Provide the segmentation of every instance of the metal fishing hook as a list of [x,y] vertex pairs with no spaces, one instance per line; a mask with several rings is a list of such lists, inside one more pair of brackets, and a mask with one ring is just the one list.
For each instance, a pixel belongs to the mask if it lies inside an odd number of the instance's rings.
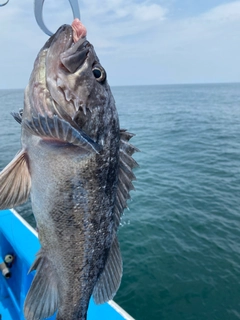
[[[34,10],[35,18],[39,26],[42,30],[45,33],[50,36],[53,34],[46,26],[43,19],[43,5],[45,0],[35,0],[34,3]],[[69,2],[71,6],[73,14],[73,19],[78,18],[80,21],[80,11],[79,7],[78,0],[69,0]]]
[[2,4],[0,4],[0,7],[4,6],[10,1],[8,0],[4,3]]
[[[35,18],[39,26],[42,30],[45,33],[50,36],[53,34],[46,26],[43,19],[43,9],[44,1],[46,0],[34,0],[34,12]],[[80,11],[79,7],[78,0],[69,0],[70,5],[72,9],[74,19],[77,18],[80,20]],[[4,6],[10,1],[8,0],[5,3],[1,4],[0,3],[0,7]]]

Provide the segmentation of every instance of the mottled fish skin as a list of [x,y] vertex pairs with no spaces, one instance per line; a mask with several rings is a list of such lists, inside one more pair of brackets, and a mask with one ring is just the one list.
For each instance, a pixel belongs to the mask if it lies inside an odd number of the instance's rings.
[[[102,303],[112,298],[120,285],[122,270],[122,261],[116,234],[126,202],[129,197],[129,191],[133,189],[132,181],[135,177],[131,170],[137,165],[131,157],[136,150],[128,141],[133,136],[124,130],[120,130],[118,116],[113,97],[105,76],[105,71],[101,65],[91,44],[83,36],[74,44],[72,26],[64,25],[51,37],[40,51],[36,59],[29,83],[25,91],[25,102],[23,112],[12,114],[22,127],[22,151],[0,174],[0,209],[25,202],[30,192],[34,216],[37,222],[41,249],[31,269],[37,271],[25,302],[24,311],[26,320],[37,320],[47,318],[57,310],[57,320],[73,320],[86,319],[89,300],[92,294],[96,303]],[[10,180],[12,187],[8,188]],[[19,177],[16,171],[21,173]]]
[[[92,65],[99,63],[92,46],[87,42],[89,52],[82,65],[74,77],[65,71],[59,71],[59,62],[55,62],[57,56],[66,51],[72,35],[72,27],[64,26],[57,33],[51,42],[50,48],[41,51],[31,77],[30,83],[25,96],[26,101],[31,101],[24,110],[23,119],[30,119],[29,114],[47,113],[51,115],[55,114],[69,121],[69,114],[74,122],[97,143],[104,147],[99,154],[87,152],[75,146],[44,140],[37,136],[29,135],[28,130],[23,128],[22,142],[28,153],[32,181],[31,196],[34,214],[38,225],[39,237],[45,257],[50,260],[54,270],[60,299],[57,319],[71,320],[78,319],[85,319],[90,297],[98,278],[104,267],[113,238],[113,210],[116,193],[117,174],[119,159],[118,153],[119,147],[119,131],[118,116],[110,89],[106,81],[102,84],[97,82],[92,72]],[[43,74],[45,69],[46,74],[43,85],[45,97],[39,100],[39,91],[43,88],[38,84],[39,76]],[[74,102],[69,103],[66,99],[68,90],[73,100],[82,97],[77,107]],[[64,111],[56,112],[51,102],[64,107]],[[55,79],[50,78],[52,72],[59,77]],[[42,58],[47,68],[41,69]],[[86,112],[81,105],[86,105]],[[42,103],[45,98],[46,104]]]

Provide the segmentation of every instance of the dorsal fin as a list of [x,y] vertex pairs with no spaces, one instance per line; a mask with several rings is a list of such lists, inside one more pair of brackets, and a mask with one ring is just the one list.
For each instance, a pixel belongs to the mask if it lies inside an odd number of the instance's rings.
[[16,121],[20,124],[22,123],[22,121],[23,109],[19,109],[19,112],[11,112],[11,114]]
[[120,163],[118,176],[118,180],[116,196],[116,200],[114,209],[115,219],[115,229],[116,231],[120,223],[120,220],[124,210],[127,206],[127,200],[131,198],[129,192],[134,189],[132,181],[136,179],[135,175],[133,174],[132,169],[138,166],[137,162],[132,158],[132,153],[139,151],[138,149],[129,143],[129,140],[135,135],[124,130],[120,130],[120,147],[119,152],[120,160],[119,158]]

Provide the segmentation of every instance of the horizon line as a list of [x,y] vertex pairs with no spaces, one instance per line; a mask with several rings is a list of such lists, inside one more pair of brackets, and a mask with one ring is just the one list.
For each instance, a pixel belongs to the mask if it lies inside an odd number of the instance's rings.
[[[232,84],[240,84],[240,81],[232,81],[230,82],[205,82],[187,83],[171,83],[153,84],[139,84],[117,85],[110,85],[110,87],[134,87],[151,86],[172,86],[193,85],[218,85],[227,84],[225,85]],[[6,90],[25,90],[25,88],[0,88],[1,91]]]

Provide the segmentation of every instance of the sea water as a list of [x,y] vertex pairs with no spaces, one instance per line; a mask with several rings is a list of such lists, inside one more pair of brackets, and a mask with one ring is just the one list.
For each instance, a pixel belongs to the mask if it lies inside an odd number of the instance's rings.
[[[205,85],[187,85],[116,87],[112,88],[118,109],[121,127],[137,135],[130,141],[142,151],[134,155],[140,167],[134,171],[138,181],[134,183],[136,190],[131,192],[132,199],[129,203],[129,209],[125,210],[119,234],[124,270],[121,286],[114,300],[135,318],[141,320],[227,320],[240,319],[240,84],[207,84]],[[20,148],[20,126],[10,115],[10,111],[16,111],[23,106],[23,90],[1,90],[0,95],[0,168],[4,167],[13,157]],[[16,209],[34,226],[30,203]]]

